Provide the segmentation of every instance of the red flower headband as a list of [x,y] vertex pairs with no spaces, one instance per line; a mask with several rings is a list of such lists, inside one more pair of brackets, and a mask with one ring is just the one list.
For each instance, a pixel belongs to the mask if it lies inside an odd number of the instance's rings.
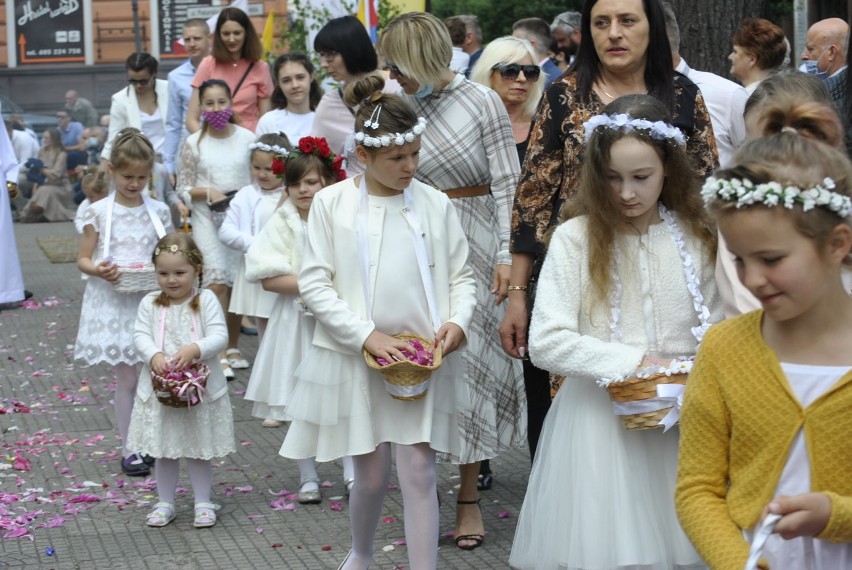
[[307,136],[300,139],[298,145],[292,148],[286,156],[280,155],[276,155],[273,160],[272,167],[273,173],[279,178],[283,178],[286,170],[286,160],[294,157],[299,154],[314,154],[327,163],[334,174],[337,182],[346,179],[346,172],[342,167],[343,161],[343,157],[334,154],[331,150],[325,138]]

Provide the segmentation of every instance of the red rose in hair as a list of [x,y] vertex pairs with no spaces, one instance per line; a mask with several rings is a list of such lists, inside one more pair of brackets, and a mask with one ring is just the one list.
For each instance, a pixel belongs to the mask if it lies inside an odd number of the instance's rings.
[[299,150],[306,154],[312,153],[313,151],[317,149],[317,143],[315,137],[303,137],[299,142]]
[[279,177],[283,177],[285,170],[285,163],[281,158],[275,157],[272,163],[272,171],[275,176]]
[[332,163],[332,170],[336,172],[342,169],[343,162],[344,160],[342,156],[338,155],[333,158]]
[[338,169],[340,170],[337,170],[337,181],[339,182],[344,180],[347,178],[346,171],[342,169]]
[[318,138],[317,141],[317,150],[318,154],[321,158],[325,159],[329,157],[331,153],[331,149],[329,147],[325,138]]

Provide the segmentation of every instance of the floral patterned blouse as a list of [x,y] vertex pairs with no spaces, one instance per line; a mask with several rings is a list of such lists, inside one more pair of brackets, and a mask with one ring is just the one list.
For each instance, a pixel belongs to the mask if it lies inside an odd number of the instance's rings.
[[[510,251],[514,253],[543,254],[546,248],[545,237],[548,231],[558,223],[560,209],[565,201],[574,195],[578,187],[585,143],[583,123],[594,115],[601,113],[606,106],[593,90],[587,103],[578,99],[575,74],[569,73],[553,83],[542,99],[535,122],[530,133],[529,144],[513,206]],[[708,111],[698,88],[684,76],[676,73],[675,86],[675,113],[673,124],[681,128],[687,139],[686,148],[696,170],[705,178],[719,165],[715,141]],[[692,105],[694,118],[690,129],[687,107]]]

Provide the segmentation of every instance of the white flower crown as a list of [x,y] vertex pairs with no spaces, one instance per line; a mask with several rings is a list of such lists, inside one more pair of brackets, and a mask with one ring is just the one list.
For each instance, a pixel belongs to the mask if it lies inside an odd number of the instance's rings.
[[[359,144],[369,147],[381,148],[390,146],[391,143],[400,146],[414,141],[416,137],[421,135],[424,130],[427,123],[425,118],[419,116],[417,124],[410,129],[403,133],[387,134],[376,137],[371,136],[361,131],[355,133],[354,140]],[[379,128],[377,123],[371,123],[378,126],[372,128]]]
[[277,155],[286,156],[288,155],[289,151],[288,149],[281,147],[277,145],[269,145],[264,143],[258,142],[253,142],[248,145],[249,150],[260,150],[273,153]]
[[822,183],[810,188],[804,189],[792,186],[783,186],[777,182],[760,183],[756,185],[748,179],[718,179],[710,176],[702,187],[703,202],[708,206],[715,200],[736,204],[737,208],[757,204],[772,207],[780,204],[789,209],[793,208],[795,204],[801,204],[804,212],[806,212],[818,206],[835,213],[842,218],[847,218],[852,210],[852,198],[832,191],[836,187],[832,178],[825,178]]
[[648,131],[652,138],[658,140],[670,139],[680,146],[685,146],[685,138],[679,129],[663,121],[654,122],[643,119],[635,119],[626,114],[619,114],[611,115],[601,114],[592,117],[583,124],[585,131],[585,142],[588,143],[595,130],[599,127],[605,127],[614,130],[629,130],[639,129]]

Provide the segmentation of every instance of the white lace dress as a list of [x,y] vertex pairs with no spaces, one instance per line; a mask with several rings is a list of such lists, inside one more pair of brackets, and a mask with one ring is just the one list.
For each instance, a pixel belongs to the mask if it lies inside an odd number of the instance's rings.
[[237,125],[231,136],[220,140],[207,134],[199,142],[201,130],[188,137],[182,148],[180,172],[177,185],[182,199],[192,211],[192,235],[204,257],[203,287],[215,284],[233,285],[240,259],[240,253],[227,247],[218,238],[218,228],[225,215],[210,211],[205,198],[190,199],[189,190],[194,187],[212,187],[224,192],[238,190],[250,183],[250,152],[247,146],[255,140],[255,134]]
[[[112,365],[123,363],[133,365],[142,361],[133,345],[132,333],[139,303],[145,293],[127,294],[117,293],[109,282],[97,277],[91,277],[87,282],[83,298],[74,356],[90,365],[102,362]],[[158,237],[145,205],[128,208],[114,203],[110,255],[117,261],[150,261]],[[103,239],[107,208],[114,201],[103,199],[89,206],[83,216],[83,225],[90,225],[100,235],[91,259],[97,265],[104,257],[104,246]],[[170,211],[166,205],[157,201],[151,201],[156,213],[167,232],[173,231]]]
[[[140,375],[128,436],[128,444],[133,449],[156,458],[188,458],[208,460],[235,452],[234,426],[226,379],[218,363],[218,352],[227,345],[227,332],[223,315],[217,299],[211,291],[202,289],[199,313],[193,314],[189,301],[165,308],[165,340],[161,347],[159,329],[162,308],[153,305],[153,295],[143,298],[136,324],[136,344],[147,359],[161,350],[166,355],[172,355],[188,344],[197,342],[202,354],[202,359],[209,367],[211,372],[207,384],[208,396],[204,396],[204,401],[187,409],[170,407],[162,404],[153,394],[149,366],[144,366]],[[197,325],[199,333],[197,339],[194,331]]]

